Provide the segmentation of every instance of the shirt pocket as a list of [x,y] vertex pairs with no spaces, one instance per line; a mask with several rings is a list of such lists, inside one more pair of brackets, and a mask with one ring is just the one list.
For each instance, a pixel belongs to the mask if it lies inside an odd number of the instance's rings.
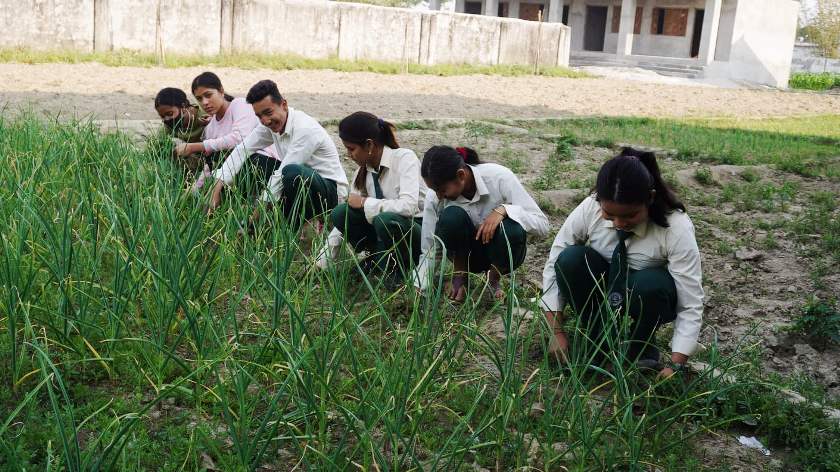
[[631,246],[628,250],[628,258],[631,265],[637,269],[646,269],[667,266],[667,256],[665,252],[665,248],[657,245],[646,245]]

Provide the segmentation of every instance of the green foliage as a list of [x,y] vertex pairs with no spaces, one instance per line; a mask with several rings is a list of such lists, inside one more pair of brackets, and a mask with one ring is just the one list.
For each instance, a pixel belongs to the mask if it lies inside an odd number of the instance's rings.
[[759,210],[769,213],[784,210],[796,195],[798,188],[796,184],[789,182],[778,185],[771,183],[754,182],[743,184],[726,184],[721,195],[721,201],[733,203],[737,211],[746,211]]
[[[291,463],[308,470],[462,470],[475,465],[506,471],[528,467],[550,470],[632,470],[698,463],[688,445],[699,432],[724,428],[744,417],[745,412],[718,407],[736,391],[753,392],[757,380],[726,381],[740,363],[739,352],[723,357],[712,342],[704,358],[710,366],[693,376],[665,381],[643,374],[626,361],[626,347],[610,339],[612,356],[601,367],[592,367],[579,333],[573,335],[572,365],[559,370],[547,354],[533,358],[527,354],[533,347],[545,348],[546,329],[539,314],[535,291],[521,282],[517,271],[505,280],[506,302],[487,301],[478,282],[468,302],[457,306],[444,301],[441,284],[421,295],[410,289],[386,290],[379,280],[365,276],[349,253],[325,272],[314,268],[313,256],[325,244],[324,237],[304,238],[279,218],[249,238],[239,236],[240,224],[253,210],[251,201],[233,192],[212,219],[201,212],[203,199],[184,191],[182,171],[171,162],[163,142],[153,140],[139,149],[121,134],[101,135],[93,123],[44,123],[30,116],[13,122],[0,119],[0,153],[8,164],[0,167],[0,300],[3,312],[0,347],[4,388],[0,389],[0,467],[11,470],[198,470],[214,464],[219,471],[287,468]],[[566,145],[558,142],[554,160],[569,159]],[[442,281],[449,276],[444,265],[436,275]],[[487,322],[504,334],[491,336]]]
[[604,141],[641,144],[648,146],[677,150],[677,158],[682,160],[741,165],[770,164],[782,170],[809,176],[820,175],[840,179],[840,162],[834,160],[840,141],[840,115],[776,119],[748,120],[720,119],[686,120],[639,118],[589,118],[548,120],[530,128],[535,131],[568,136],[578,136],[581,143],[592,144]]
[[577,139],[574,135],[567,135],[554,139],[555,148],[547,159],[541,173],[532,185],[537,190],[549,190],[558,188],[562,182],[565,169],[564,164],[572,159],[573,146],[579,143]]
[[700,167],[695,170],[694,176],[696,180],[700,183],[704,185],[711,185],[715,184],[711,170],[707,167]]
[[831,89],[836,87],[840,88],[840,74],[832,73],[807,73],[801,72],[792,74],[789,83],[789,88],[821,91]]
[[824,347],[831,343],[840,345],[840,312],[838,312],[835,302],[827,302],[812,298],[803,308],[791,327],[792,331],[802,333],[820,344]]
[[352,3],[359,3],[390,7],[410,7],[420,3],[421,0],[339,0],[342,1]]

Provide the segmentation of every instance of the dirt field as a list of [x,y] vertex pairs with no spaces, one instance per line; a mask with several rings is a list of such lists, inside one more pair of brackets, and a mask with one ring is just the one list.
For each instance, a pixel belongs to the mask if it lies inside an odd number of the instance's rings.
[[[383,75],[370,73],[348,73],[325,70],[275,71],[213,68],[234,96],[243,96],[254,82],[267,78],[275,80],[292,105],[320,119],[339,118],[356,110],[366,110],[388,118],[487,118],[491,117],[524,118],[588,115],[643,116],[782,116],[836,113],[840,108],[840,95],[721,88],[648,83],[604,78],[578,79],[539,77]],[[14,110],[31,105],[38,112],[89,115],[102,119],[156,119],[152,104],[154,95],[161,87],[176,86],[188,91],[192,78],[204,70],[197,68],[154,68],[108,67],[96,64],[46,64],[42,65],[0,64],[0,103]]]

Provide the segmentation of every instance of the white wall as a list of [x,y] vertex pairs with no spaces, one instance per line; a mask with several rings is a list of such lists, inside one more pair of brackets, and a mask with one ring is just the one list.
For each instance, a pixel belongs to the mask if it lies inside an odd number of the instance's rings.
[[25,1],[1,0],[0,6],[0,48],[23,47],[37,49],[72,49],[88,52],[93,51],[94,27],[94,0],[31,0]]
[[818,73],[827,72],[840,73],[840,59],[828,59],[822,56],[818,47],[814,45],[797,43],[794,48],[792,63],[792,72],[805,72]]
[[706,76],[721,76],[753,82],[768,84],[780,87],[786,87],[788,83],[800,5],[798,1],[788,0],[739,0],[733,30],[728,62],[714,61],[706,71]]
[[334,57],[342,59],[425,64],[533,64],[538,60],[545,65],[568,65],[569,28],[562,25],[471,15],[392,8],[318,0],[24,0],[0,0],[0,26],[4,26],[0,47],[23,47],[45,49],[63,48],[84,51],[130,50],[149,53],[157,52],[161,44],[164,53],[212,55],[230,51],[259,54],[292,54],[315,59]]
[[221,0],[133,0],[126,2],[115,0],[96,1],[97,8],[103,10],[96,18],[97,40],[96,49],[100,51],[115,50],[130,50],[154,52],[157,42],[163,43],[164,51],[182,54],[217,54],[220,49],[220,22]]

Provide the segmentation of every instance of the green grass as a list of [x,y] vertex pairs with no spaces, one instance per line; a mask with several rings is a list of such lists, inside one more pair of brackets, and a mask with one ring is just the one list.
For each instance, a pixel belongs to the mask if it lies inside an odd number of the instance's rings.
[[[48,63],[67,63],[71,64],[95,62],[110,66],[155,67],[160,66],[173,68],[206,66],[250,69],[295,70],[328,69],[345,72],[371,72],[383,74],[400,74],[404,73],[430,75],[448,76],[477,74],[511,76],[534,75],[533,66],[505,65],[483,66],[465,64],[439,65],[429,66],[425,65],[368,61],[346,61],[335,58],[321,59],[310,59],[292,55],[225,54],[211,56],[167,54],[163,63],[153,54],[141,53],[129,51],[121,51],[102,53],[85,53],[69,50],[41,51],[0,48],[0,62],[6,62],[31,64]],[[554,77],[581,78],[588,77],[586,73],[579,72],[563,67],[540,67],[539,75]]]
[[595,145],[605,142],[659,147],[672,152],[680,160],[742,165],[769,164],[781,170],[811,176],[820,175],[837,179],[840,175],[840,115],[763,120],[716,119],[688,120],[637,118],[579,118],[564,120],[551,120],[532,126],[532,130],[575,137],[579,142]]
[[789,88],[799,89],[814,90],[818,91],[827,90],[840,86],[840,74],[832,73],[792,73],[789,82]]
[[[101,135],[93,123],[46,123],[26,115],[14,121],[0,119],[0,232],[0,383],[0,470],[198,470],[213,465],[219,470],[287,469],[296,464],[301,470],[471,470],[475,466],[493,469],[596,470],[699,469],[704,463],[693,443],[702,435],[747,429],[775,447],[792,447],[791,467],[829,468],[836,463],[837,438],[818,410],[788,406],[756,365],[755,344],[730,342],[731,352],[724,356],[713,341],[699,357],[711,367],[690,377],[663,382],[626,364],[625,347],[610,339],[612,356],[602,368],[592,366],[574,318],[567,323],[573,338],[570,368],[558,369],[545,355],[533,357],[528,352],[543,345],[547,333],[541,316],[523,317],[520,308],[538,314],[534,289],[521,281],[519,272],[504,281],[508,292],[504,305],[481,297],[482,284],[473,284],[474,296],[460,307],[444,301],[441,288],[418,295],[413,289],[385,290],[377,279],[367,279],[348,256],[326,272],[314,269],[312,255],[325,241],[302,238],[282,221],[260,229],[252,239],[239,236],[240,223],[252,209],[247,200],[232,197],[212,219],[202,215],[202,200],[184,191],[182,173],[168,161],[168,147],[154,138],[140,149],[121,134]],[[553,161],[570,164],[573,140],[555,140]],[[797,435],[785,434],[785,421],[796,421]],[[504,336],[492,336],[485,325],[494,321]],[[821,195],[814,202],[827,209],[835,200]]]
[[[691,438],[761,413],[738,403],[754,392],[758,376],[730,385],[709,370],[679,382],[660,382],[627,366],[617,344],[606,371],[589,368],[585,351],[574,349],[572,369],[558,370],[544,356],[533,361],[526,353],[545,339],[544,325],[519,315],[519,307],[536,311],[533,289],[522,285],[517,275],[507,281],[507,304],[493,304],[477,295],[460,307],[442,301],[440,288],[419,296],[412,290],[387,291],[359,273],[356,264],[345,260],[326,272],[313,269],[312,248],[281,221],[245,240],[238,235],[239,223],[250,212],[249,202],[234,198],[211,220],[201,213],[201,201],[183,191],[181,173],[168,162],[166,146],[153,140],[139,150],[122,134],[100,135],[94,125],[82,123],[45,123],[28,116],[16,121],[0,121],[0,152],[8,164],[0,167],[0,304],[0,361],[4,365],[0,398],[0,467],[4,470],[196,470],[211,463],[221,470],[254,470],[265,465],[316,470],[467,470],[471,464],[502,470],[529,467],[570,470],[664,468],[696,463]],[[723,356],[714,345],[702,358],[724,373],[739,372],[739,354]],[[506,337],[490,337],[482,326],[499,319]],[[529,413],[537,402],[545,412],[535,416]],[[558,142],[558,157],[567,148]]]

